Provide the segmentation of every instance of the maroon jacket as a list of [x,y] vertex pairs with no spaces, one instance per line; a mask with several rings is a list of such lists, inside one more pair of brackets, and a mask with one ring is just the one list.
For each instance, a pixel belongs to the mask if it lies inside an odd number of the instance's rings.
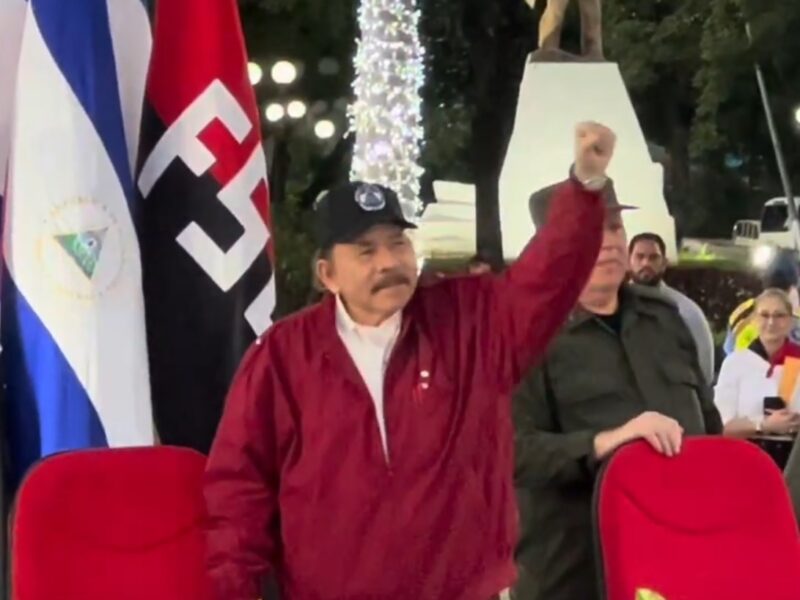
[[385,459],[372,400],[336,330],[333,297],[275,324],[245,357],[233,384],[208,464],[205,493],[209,512],[209,569],[220,600],[254,600],[259,597],[258,579],[270,569],[276,573],[287,600],[485,600],[513,583],[517,520],[513,484],[513,449],[509,394],[532,362],[541,355],[575,303],[593,267],[601,241],[604,212],[599,196],[568,182],[557,192],[549,222],[504,275],[452,278],[417,290],[403,312],[401,329],[386,371],[384,404],[390,462]]

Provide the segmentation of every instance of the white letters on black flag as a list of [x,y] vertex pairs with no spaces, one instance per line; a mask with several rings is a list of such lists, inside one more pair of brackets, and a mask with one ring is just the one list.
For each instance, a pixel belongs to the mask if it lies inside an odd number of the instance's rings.
[[[258,185],[266,181],[266,161],[261,145],[254,148],[244,166],[218,193],[217,197],[241,226],[244,232],[228,251],[223,250],[196,221],[191,221],[175,240],[198,264],[222,291],[227,292],[239,281],[257,258],[262,255],[269,239],[269,232],[251,197]],[[253,128],[247,115],[236,100],[219,80],[215,80],[186,110],[160,139],[142,167],[138,183],[142,196],[148,196],[156,182],[175,159],[179,159],[196,175],[202,175],[216,162],[216,158],[197,136],[217,118],[241,144]],[[256,335],[263,333],[270,324],[270,316],[274,307],[274,278],[270,278],[269,284],[245,311],[244,315]]]
[[230,381],[247,347],[269,326],[274,303],[274,281],[269,253],[269,199],[258,112],[247,74],[247,62],[235,0],[159,0],[155,21],[154,46],[143,117],[138,185],[143,207],[136,221],[141,242],[154,410],[157,428],[163,443],[191,446],[203,452],[209,450]]

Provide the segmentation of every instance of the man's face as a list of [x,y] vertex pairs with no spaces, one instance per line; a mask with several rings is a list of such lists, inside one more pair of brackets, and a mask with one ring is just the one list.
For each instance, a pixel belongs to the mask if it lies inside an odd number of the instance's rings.
[[331,293],[340,295],[354,320],[368,324],[377,324],[403,308],[411,298],[417,283],[417,263],[413,245],[402,228],[392,225],[378,225],[368,230],[353,242],[333,245],[329,259],[321,259],[317,265],[317,272],[321,282]]
[[586,291],[601,292],[610,292],[618,290],[626,278],[627,260],[627,240],[623,222],[619,210],[607,213],[605,221],[602,246],[588,283],[586,287]]
[[656,242],[649,240],[640,240],[633,246],[630,258],[630,271],[634,282],[640,284],[650,286],[655,286],[660,283],[667,268],[667,261]]

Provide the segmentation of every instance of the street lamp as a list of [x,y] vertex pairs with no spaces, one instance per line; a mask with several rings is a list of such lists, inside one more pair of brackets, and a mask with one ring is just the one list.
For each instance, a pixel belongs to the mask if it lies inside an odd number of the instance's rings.
[[266,107],[265,111],[265,115],[266,119],[270,122],[277,122],[284,118],[285,113],[285,109],[281,104],[275,103],[271,103]]
[[794,120],[796,125],[800,126],[800,105],[795,108],[793,116],[794,116]]
[[248,76],[250,84],[254,86],[258,84],[261,81],[263,73],[261,67],[257,63],[253,62],[248,62],[247,67]]
[[316,123],[314,128],[314,132],[317,137],[322,140],[330,139],[336,133],[336,128],[333,122],[327,119],[322,119]]
[[295,119],[299,119],[306,115],[307,109],[306,105],[303,101],[299,100],[293,100],[288,103],[287,108],[287,113],[290,118]]
[[270,74],[274,82],[280,85],[288,85],[295,81],[297,77],[297,69],[293,63],[285,60],[280,60],[273,65]]

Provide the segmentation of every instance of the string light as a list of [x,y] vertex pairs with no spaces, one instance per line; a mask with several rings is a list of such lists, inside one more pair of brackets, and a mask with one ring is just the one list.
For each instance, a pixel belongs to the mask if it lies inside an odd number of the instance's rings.
[[276,103],[272,103],[267,106],[265,110],[265,115],[266,119],[270,122],[277,122],[283,119],[285,114],[285,108],[280,104]]
[[288,103],[286,111],[289,117],[295,119],[299,119],[306,115],[307,110],[307,106],[303,101],[299,100],[293,100]]
[[325,140],[329,139],[335,135],[336,130],[335,126],[333,122],[327,119],[322,119],[315,124],[314,131],[316,136],[320,139]]
[[420,43],[418,29],[420,15],[413,0],[362,0],[357,14],[361,33],[354,62],[356,76],[353,86],[356,99],[349,109],[350,125],[356,136],[350,179],[382,184],[398,193],[406,217],[416,219],[423,208],[419,198],[419,179],[424,170],[418,165],[423,136],[420,89],[424,82],[424,50]]
[[248,62],[247,67],[248,77],[251,85],[257,85],[261,81],[263,74],[261,67],[255,62]]
[[276,84],[287,85],[293,83],[297,77],[297,69],[292,62],[285,60],[280,60],[273,65],[270,73],[271,77]]

